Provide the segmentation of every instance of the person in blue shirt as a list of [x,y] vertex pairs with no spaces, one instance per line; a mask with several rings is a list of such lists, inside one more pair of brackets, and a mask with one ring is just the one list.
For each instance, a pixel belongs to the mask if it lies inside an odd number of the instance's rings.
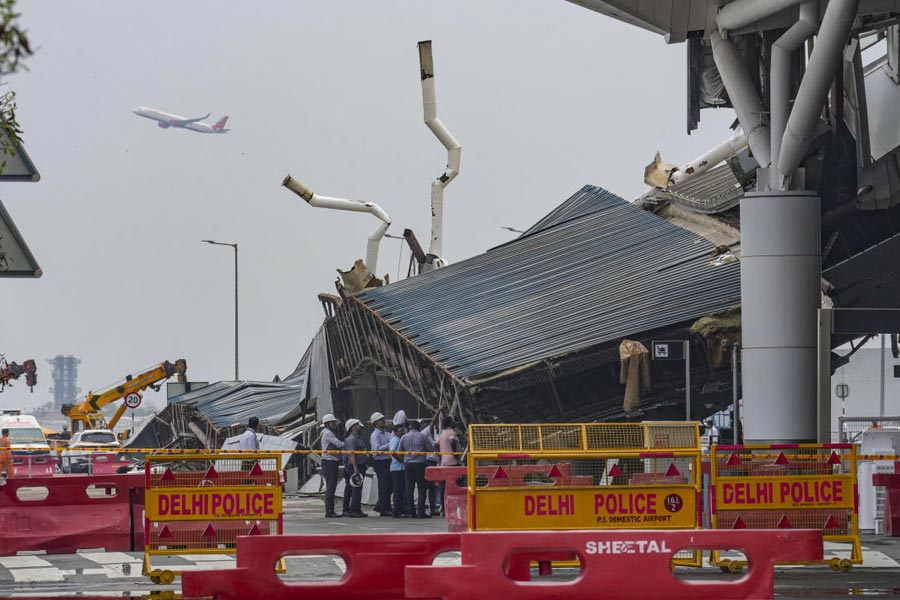
[[390,471],[392,482],[393,495],[392,516],[395,518],[405,518],[408,516],[404,508],[406,497],[405,474],[405,469],[403,457],[395,453],[399,450],[401,437],[405,432],[405,423],[395,423],[393,429],[389,444],[389,448],[392,453],[392,457],[390,467]]
[[[425,477],[426,461],[426,454],[435,452],[431,439],[421,430],[421,422],[414,420],[408,421],[409,431],[402,437],[398,446],[400,451],[404,452],[406,496],[411,509],[418,508],[413,515],[419,518],[429,518],[433,515],[425,512],[425,503],[427,491],[427,486]],[[414,488],[417,493],[417,507],[413,506]]]
[[[374,429],[370,435],[370,449],[373,453],[373,463],[378,486],[378,501],[374,508],[382,516],[392,516],[391,495],[393,489],[390,468],[392,457],[387,453],[390,449],[390,441],[391,437],[385,416],[379,412],[374,412],[369,419]],[[386,452],[379,455],[378,452]]]

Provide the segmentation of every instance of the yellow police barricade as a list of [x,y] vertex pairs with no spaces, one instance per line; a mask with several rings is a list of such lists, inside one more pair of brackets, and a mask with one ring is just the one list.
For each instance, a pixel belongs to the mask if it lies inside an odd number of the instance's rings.
[[[774,445],[720,445],[711,447],[711,520],[713,529],[768,529],[781,528],[822,529],[825,542],[841,542],[845,550],[832,550],[833,545],[826,544],[826,556],[823,562],[797,564],[827,564],[834,570],[846,571],[863,562],[859,536],[858,521],[856,447],[852,444],[778,444]],[[709,561],[724,570],[739,573],[747,561],[724,558],[715,550]]]
[[236,537],[246,535],[280,535],[282,531],[282,486],[281,455],[276,453],[209,452],[179,456],[167,455],[150,455],[146,457],[145,528],[145,549],[142,573],[156,583],[170,584],[181,571],[174,568],[158,568],[153,566],[151,557],[157,555],[214,554],[232,554],[236,552]]
[[[699,431],[696,423],[680,422],[633,423],[470,425],[468,464],[469,530],[666,529],[691,529],[700,527],[702,482]],[[698,551],[679,554],[676,564],[687,566],[702,566],[702,556]]]

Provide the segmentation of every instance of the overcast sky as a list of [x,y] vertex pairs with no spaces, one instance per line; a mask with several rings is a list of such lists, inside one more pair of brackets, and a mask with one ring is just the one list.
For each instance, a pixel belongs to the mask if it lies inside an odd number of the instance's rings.
[[[658,148],[669,162],[683,163],[727,136],[733,112],[704,112],[700,131],[685,134],[685,47],[560,0],[340,0],[192,2],[39,2],[19,0],[22,19],[38,52],[6,83],[17,92],[26,148],[43,177],[38,184],[6,183],[0,195],[45,272],[38,280],[0,279],[0,351],[10,360],[37,359],[40,383],[32,396],[21,383],[0,398],[7,409],[49,401],[49,356],[72,353],[82,359],[78,386],[93,391],[160,361],[187,358],[190,380],[233,379],[233,251],[200,243],[204,238],[240,243],[241,379],[269,380],[292,371],[324,317],[316,293],[333,291],[336,272],[364,255],[366,238],[378,223],[369,215],[313,209],[279,185],[288,172],[319,193],[377,202],[393,217],[392,234],[409,227],[428,245],[430,181],[442,172],[447,154],[423,123],[416,42],[433,39],[439,116],[463,145],[461,173],[445,193],[445,258],[453,263],[512,238],[501,226],[526,228],[585,184],[597,184],[629,199],[643,191],[642,172]],[[189,117],[230,115],[231,133],[216,136],[162,128],[130,112],[140,104]],[[384,240],[378,270],[396,276],[399,258],[405,274],[408,255],[397,240]]]

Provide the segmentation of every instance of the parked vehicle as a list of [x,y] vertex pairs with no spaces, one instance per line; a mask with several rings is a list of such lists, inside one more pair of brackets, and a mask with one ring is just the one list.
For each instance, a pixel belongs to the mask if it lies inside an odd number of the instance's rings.
[[40,475],[52,475],[56,470],[56,462],[38,420],[32,415],[22,414],[20,410],[3,410],[0,414],[0,429],[7,429],[12,451],[14,476],[21,477]]
[[61,467],[64,473],[85,473],[90,472],[91,456],[96,455],[104,455],[111,458],[122,448],[121,444],[113,431],[102,429],[93,429],[76,432],[70,439],[67,447],[61,454]]

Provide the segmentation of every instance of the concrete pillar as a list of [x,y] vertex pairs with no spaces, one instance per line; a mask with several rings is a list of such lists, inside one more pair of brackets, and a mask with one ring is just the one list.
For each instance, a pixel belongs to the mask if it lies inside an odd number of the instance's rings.
[[741,204],[742,362],[744,413],[744,439],[748,443],[815,442],[817,435],[817,309],[820,304],[821,250],[820,237],[820,201],[814,192],[804,191],[747,192]]

